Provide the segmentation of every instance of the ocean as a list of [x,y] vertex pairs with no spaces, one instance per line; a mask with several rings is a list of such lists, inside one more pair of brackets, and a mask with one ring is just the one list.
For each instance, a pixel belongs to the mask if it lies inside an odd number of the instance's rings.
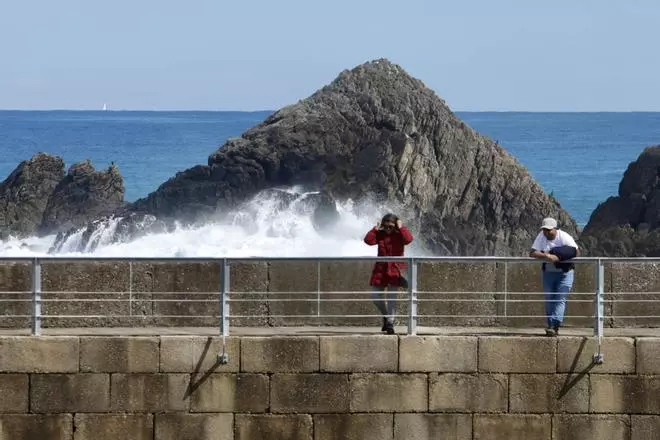
[[[132,201],[145,196],[178,172],[197,164],[205,164],[209,155],[222,145],[227,138],[239,135],[248,128],[262,121],[272,112],[161,112],[115,111],[0,111],[0,179],[4,180],[19,163],[40,151],[61,156],[68,167],[79,160],[90,159],[97,169],[106,168],[112,161],[118,166],[125,180],[127,201]],[[624,171],[647,146],[660,144],[660,113],[545,113],[511,112],[456,112],[457,116],[480,133],[496,141],[526,167],[547,192],[552,193],[582,227],[587,222],[591,213],[599,203],[616,194]],[[121,255],[170,256],[320,255],[328,252],[324,238],[315,233],[309,222],[294,212],[277,214],[281,225],[275,227],[267,220],[273,213],[262,199],[254,202],[253,211],[260,208],[264,224],[256,222],[249,231],[241,229],[239,224],[209,225],[193,230],[178,230],[166,236],[143,237],[139,243],[119,244],[104,242],[93,253],[99,255]],[[340,206],[347,235],[339,245],[335,240],[330,247],[335,255],[368,255],[372,253],[359,240],[379,215],[379,207],[370,207],[368,219],[349,205]],[[0,255],[44,254],[52,243],[53,237],[33,238],[26,240],[10,240],[0,244]],[[29,244],[29,250],[19,248],[21,243]]]

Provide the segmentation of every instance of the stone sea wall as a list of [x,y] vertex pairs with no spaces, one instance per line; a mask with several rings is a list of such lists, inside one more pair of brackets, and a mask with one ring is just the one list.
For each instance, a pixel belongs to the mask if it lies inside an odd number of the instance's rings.
[[596,366],[590,363],[595,347],[593,339],[577,337],[421,336],[352,336],[236,337],[227,338],[228,364],[218,364],[221,338],[185,336],[98,337],[90,336],[0,336],[0,390],[0,439],[99,440],[133,439],[138,440],[352,440],[426,440],[442,438],[456,440],[629,440],[655,440],[660,429],[660,338],[604,338],[605,363]]
[[[44,327],[109,326],[218,326],[218,304],[222,267],[218,262],[187,262],[173,263],[113,261],[109,262],[43,262],[42,270]],[[273,261],[251,263],[232,262],[230,273],[232,326],[360,325],[379,326],[380,319],[369,298],[368,281],[372,262],[295,262]],[[475,325],[543,326],[543,300],[539,265],[534,263],[450,263],[429,262],[419,263],[418,276],[420,326]],[[660,326],[660,308],[660,296],[660,265],[652,263],[608,263],[604,271],[606,326]],[[30,262],[3,262],[0,266],[0,295],[3,300],[0,315],[0,327],[27,327],[31,310]],[[567,313],[566,325],[591,326],[593,322],[595,282],[595,264],[578,264],[576,278]],[[407,314],[406,293],[401,293],[398,314]]]

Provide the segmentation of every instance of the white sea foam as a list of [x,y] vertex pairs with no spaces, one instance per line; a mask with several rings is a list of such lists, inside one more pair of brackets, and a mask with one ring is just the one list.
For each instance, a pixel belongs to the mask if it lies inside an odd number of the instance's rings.
[[[107,221],[97,228],[82,252],[79,247],[83,239],[83,230],[71,235],[56,254],[47,254],[55,241],[55,236],[35,237],[20,240],[11,238],[0,243],[0,257],[17,257],[54,255],[71,256],[128,257],[295,257],[374,256],[377,250],[363,243],[364,234],[387,212],[397,212],[394,208],[367,203],[356,205],[350,201],[338,204],[339,220],[330,230],[320,231],[314,226],[310,209],[304,205],[304,193],[295,188],[283,191],[293,194],[293,202],[284,203],[270,192],[262,192],[249,202],[221,220],[194,227],[177,226],[172,232],[150,233],[124,243],[113,242],[117,219]],[[406,255],[424,255],[416,239],[406,250]]]

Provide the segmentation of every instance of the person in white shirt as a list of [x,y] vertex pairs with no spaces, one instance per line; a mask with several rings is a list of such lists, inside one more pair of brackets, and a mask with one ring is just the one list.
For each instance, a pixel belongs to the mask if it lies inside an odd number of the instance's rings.
[[546,335],[551,336],[557,336],[564,317],[568,295],[572,287],[574,279],[574,265],[563,261],[577,257],[579,253],[578,247],[573,237],[566,232],[559,229],[556,219],[548,217],[542,220],[541,230],[534,241],[529,254],[530,257],[545,260],[542,269],[542,278],[545,301],[545,310],[547,322]]

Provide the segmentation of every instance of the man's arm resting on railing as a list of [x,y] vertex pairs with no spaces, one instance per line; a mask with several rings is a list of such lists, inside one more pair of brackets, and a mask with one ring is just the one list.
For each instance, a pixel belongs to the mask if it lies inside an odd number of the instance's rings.
[[557,256],[547,253],[533,249],[531,249],[529,253],[529,256],[533,258],[545,260],[552,262],[560,260]]

